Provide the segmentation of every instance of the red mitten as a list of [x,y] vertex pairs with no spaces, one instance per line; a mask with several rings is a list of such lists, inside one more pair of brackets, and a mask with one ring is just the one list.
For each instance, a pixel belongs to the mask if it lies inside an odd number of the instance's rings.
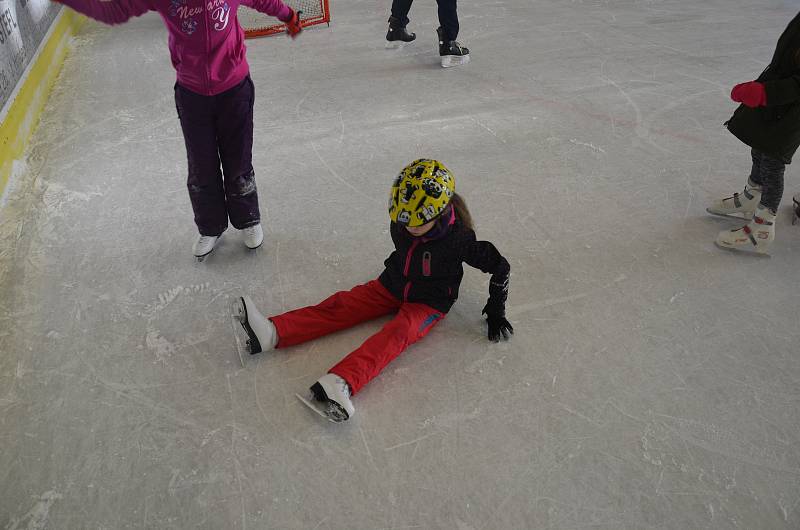
[[762,83],[755,81],[745,82],[734,86],[731,92],[731,100],[742,103],[748,107],[752,108],[766,106],[767,100],[765,88]]
[[288,20],[284,21],[286,25],[287,33],[294,40],[302,30],[302,25],[300,19],[301,11],[296,12],[290,8],[291,15]]

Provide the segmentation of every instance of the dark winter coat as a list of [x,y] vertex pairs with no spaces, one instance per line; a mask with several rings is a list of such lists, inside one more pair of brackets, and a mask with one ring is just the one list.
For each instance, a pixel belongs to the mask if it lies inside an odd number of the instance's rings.
[[385,261],[386,268],[378,279],[395,297],[405,301],[425,304],[446,314],[457,298],[459,287],[463,277],[463,262],[491,275],[490,283],[490,296],[486,308],[487,314],[504,316],[510,266],[506,259],[501,255],[492,243],[485,241],[477,241],[474,231],[465,227],[457,218],[444,237],[436,239],[412,236],[405,228],[392,222],[389,229],[396,249]]
[[789,164],[800,143],[800,62],[800,55],[796,55],[800,47],[800,13],[789,24],[779,39],[771,62],[757,80],[765,85],[767,106],[754,108],[740,105],[726,124],[731,133],[751,147],[785,163]]

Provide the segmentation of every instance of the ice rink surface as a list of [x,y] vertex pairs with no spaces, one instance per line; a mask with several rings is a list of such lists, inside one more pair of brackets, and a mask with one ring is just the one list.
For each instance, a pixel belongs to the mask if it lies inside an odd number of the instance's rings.
[[[800,226],[790,226],[790,196],[800,190],[795,165],[789,166],[771,259],[737,255],[712,245],[718,231],[737,224],[704,212],[710,200],[741,190],[750,169],[749,150],[722,127],[736,106],[727,98],[732,84],[755,78],[770,60],[778,36],[800,7],[796,0],[622,1],[515,0],[460,3],[461,41],[473,51],[470,65],[444,71],[437,63],[435,3],[418,1],[410,13],[418,41],[398,52],[383,49],[389,2],[334,2],[332,26],[310,29],[295,42],[283,37],[249,41],[248,56],[256,88],[255,163],[266,236],[264,248],[250,253],[232,228],[204,264],[194,262],[190,249],[196,234],[186,188],[186,153],[175,109],[165,29],[155,13],[114,28],[89,23],[66,64],[28,156],[0,213],[0,526],[6,529],[43,528],[376,529],[800,529]],[[438,158],[451,168],[475,218],[478,237],[493,241],[513,266],[508,314],[517,332],[509,343],[489,344],[481,316],[489,277],[468,268],[459,300],[446,320],[355,397],[356,415],[347,425],[322,422],[294,397],[385,322],[374,322],[301,346],[248,359],[239,366],[227,314],[231,298],[248,292],[269,315],[308,304],[377,276],[390,249],[386,203],[391,180],[405,164],[418,157]]]

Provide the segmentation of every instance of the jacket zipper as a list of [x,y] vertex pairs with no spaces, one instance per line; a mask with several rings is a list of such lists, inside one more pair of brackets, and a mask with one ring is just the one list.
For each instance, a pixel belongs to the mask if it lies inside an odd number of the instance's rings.
[[423,259],[422,263],[423,275],[427,277],[431,276],[431,254],[428,250],[423,253]]
[[[406,260],[404,268],[404,277],[408,278],[410,267],[411,260],[413,252],[418,245],[420,241],[416,239],[412,244],[407,253]],[[404,290],[403,298],[407,301],[411,286],[411,282],[407,280]]]

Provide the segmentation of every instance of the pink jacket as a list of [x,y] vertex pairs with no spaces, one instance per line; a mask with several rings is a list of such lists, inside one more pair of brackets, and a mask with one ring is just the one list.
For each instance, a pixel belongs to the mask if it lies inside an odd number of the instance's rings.
[[176,70],[178,83],[192,91],[204,95],[215,95],[235,86],[250,72],[245,55],[244,33],[238,21],[237,10],[240,3],[283,21],[290,19],[291,11],[281,0],[57,0],[62,3],[90,17],[109,24],[120,24],[135,16],[139,16],[151,10],[160,14],[169,32],[169,47],[173,66]]

